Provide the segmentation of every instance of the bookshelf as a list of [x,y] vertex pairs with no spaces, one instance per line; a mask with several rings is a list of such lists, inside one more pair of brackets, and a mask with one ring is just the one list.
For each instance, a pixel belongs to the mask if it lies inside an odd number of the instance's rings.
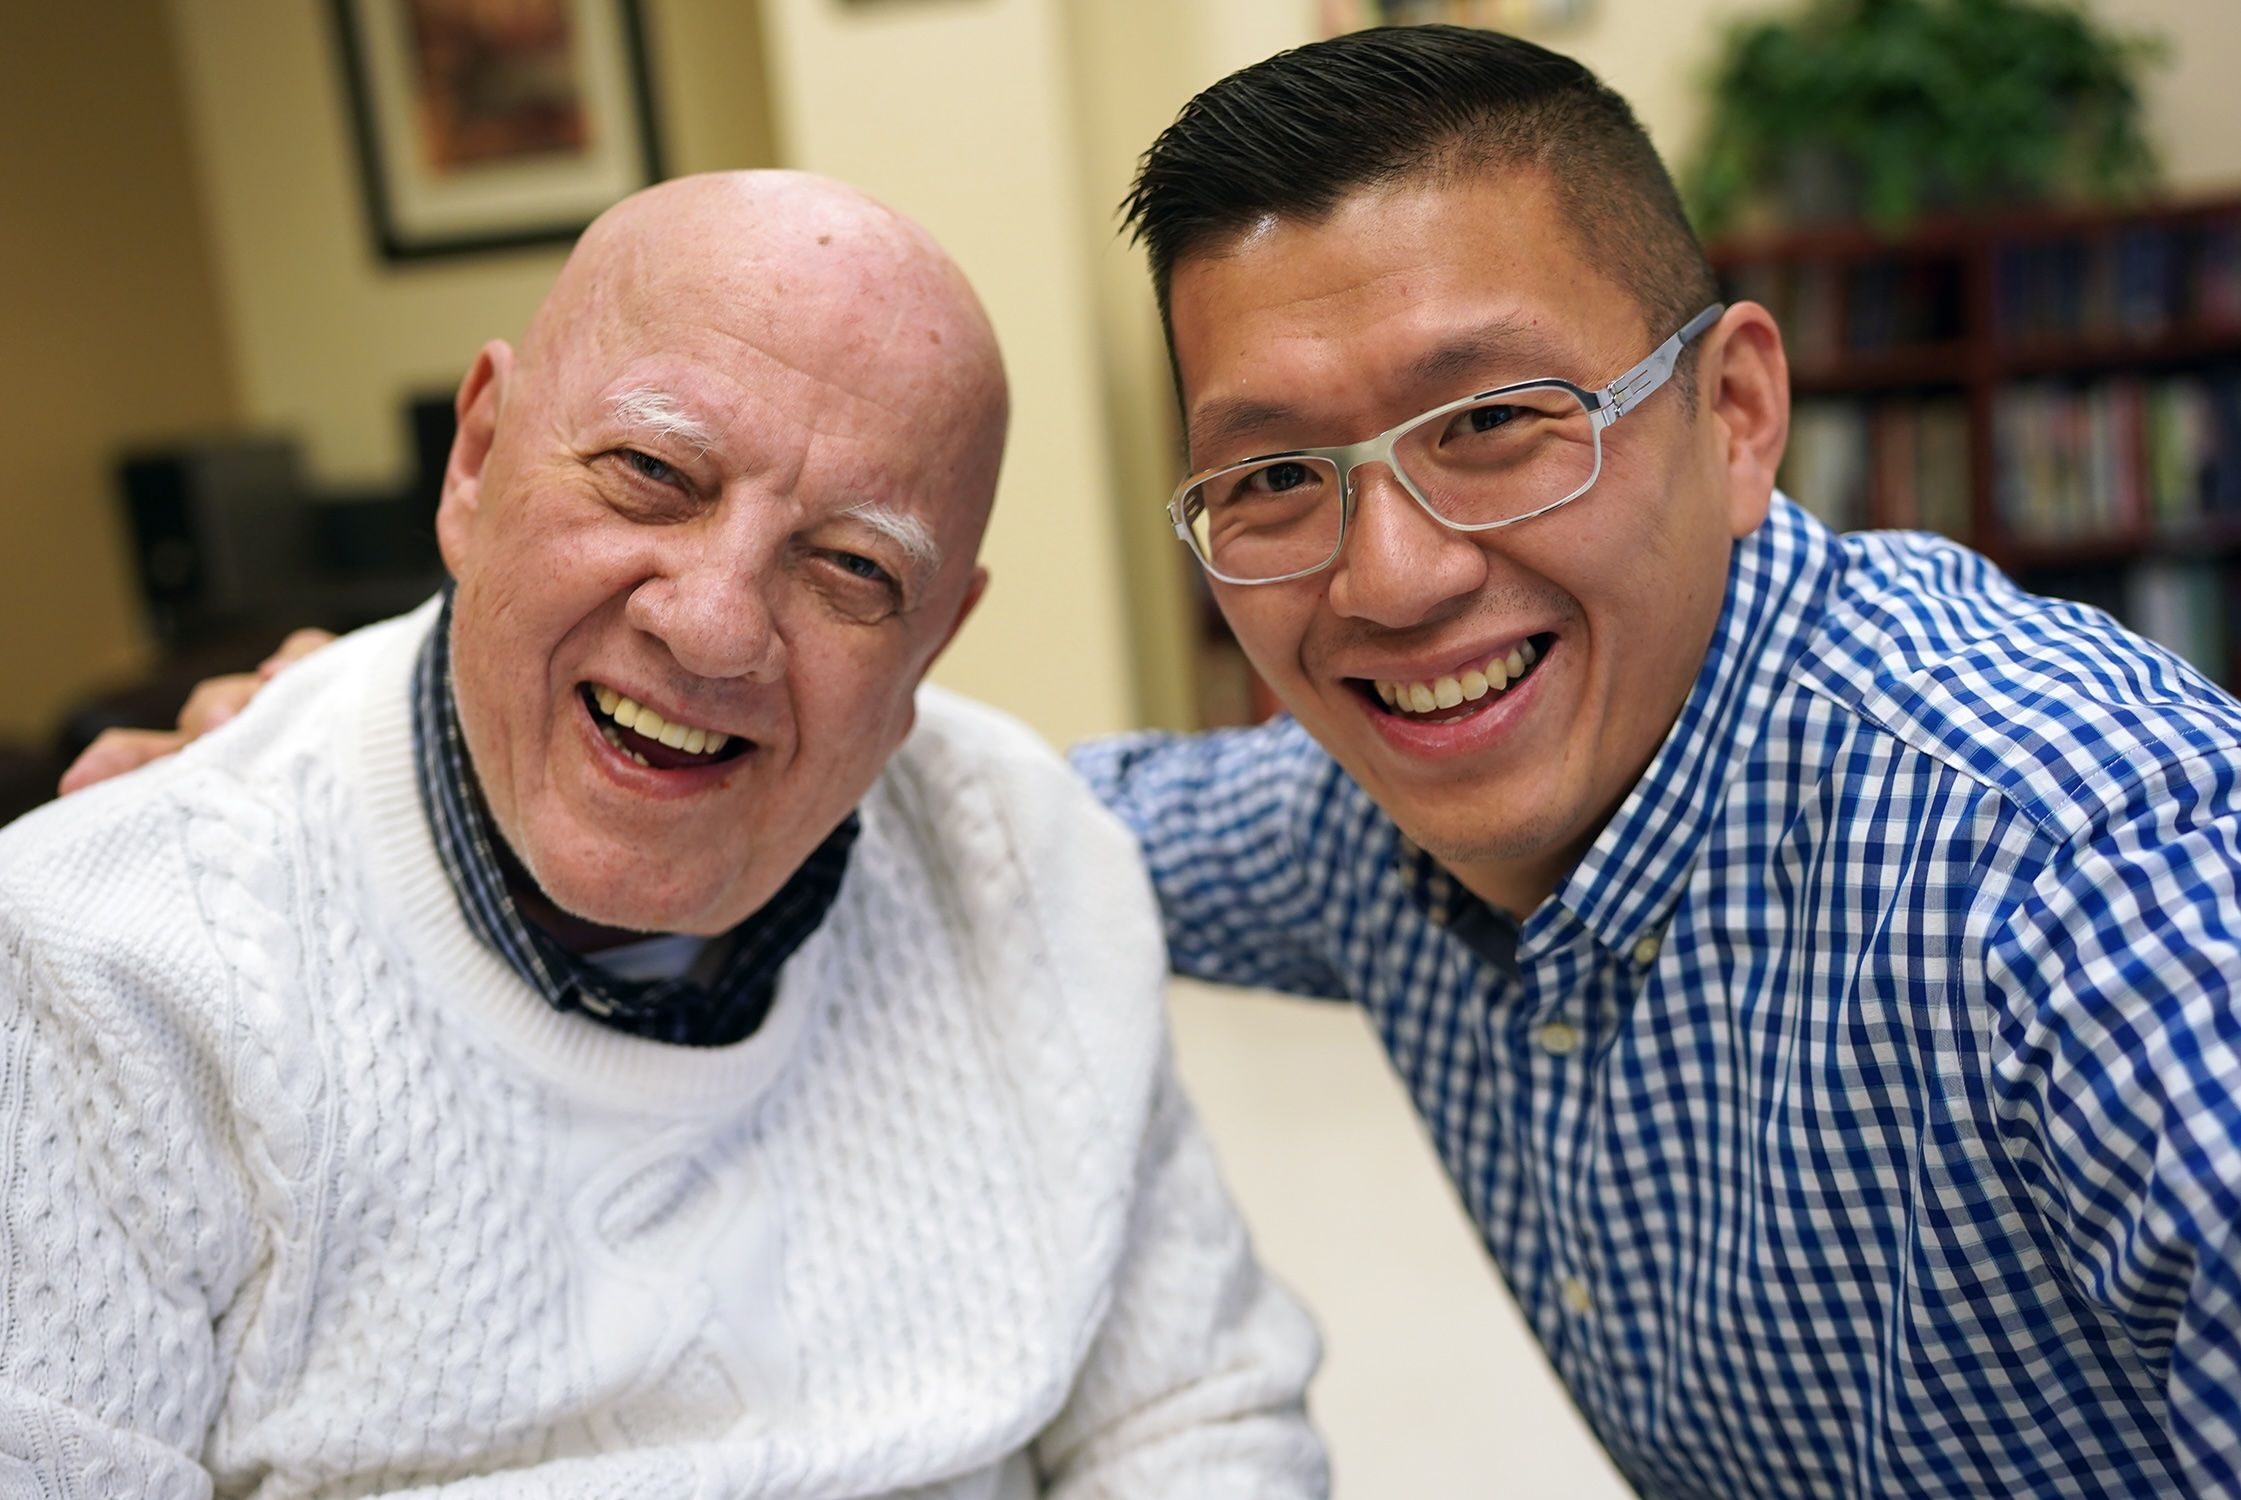
[[2029,588],[2101,606],[2190,659],[2229,688],[2241,687],[2241,197],[2122,211],[2035,210],[1929,222],[1896,237],[1857,228],[1816,229],[1731,241],[1712,249],[1727,296],[1764,302],[1782,323],[1791,359],[1795,412],[1783,488],[1837,528],[1900,527],[1942,531],[1985,551]]

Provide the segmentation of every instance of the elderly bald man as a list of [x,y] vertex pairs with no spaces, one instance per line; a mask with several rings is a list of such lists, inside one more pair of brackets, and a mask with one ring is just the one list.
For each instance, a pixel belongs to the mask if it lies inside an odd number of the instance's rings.
[[1277,1496],[1321,1493],[1324,1461],[1300,1411],[1315,1342],[1301,1312],[1258,1271],[1164,1053],[1159,925],[1133,843],[1024,729],[919,683],[984,586],[974,558],[993,493],[1007,405],[991,331],[960,274],[920,230],[839,185],[793,174],[682,179],[627,200],[587,232],[519,348],[487,344],[463,383],[438,532],[456,592],[295,667],[234,723],[168,762],[42,810],[0,839],[0,1489],[55,1496],[392,1493],[693,1496]]

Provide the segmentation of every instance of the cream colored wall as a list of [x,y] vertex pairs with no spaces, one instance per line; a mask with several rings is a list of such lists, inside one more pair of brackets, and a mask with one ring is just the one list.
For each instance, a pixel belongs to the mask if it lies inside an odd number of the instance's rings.
[[2180,194],[2226,191],[2241,183],[2241,104],[2235,94],[2235,70],[2241,66],[2241,5],[2229,0],[2097,0],[2093,8],[2114,26],[2163,34],[2172,43],[2166,64],[2155,72],[2148,91],[2150,130],[2162,152],[2169,189]]
[[1191,0],[1080,0],[1066,12],[1065,40],[1077,121],[1076,152],[1081,188],[1079,204],[1092,304],[1095,391],[1112,450],[1115,555],[1127,587],[1124,619],[1130,682],[1139,718],[1150,724],[1180,728],[1196,724],[1192,676],[1190,564],[1164,519],[1160,504],[1176,475],[1178,446],[1164,351],[1140,253],[1119,238],[1115,210],[1129,183],[1137,155],[1203,82],[1174,38],[1192,28]]
[[1013,423],[997,507],[983,555],[993,581],[978,613],[935,670],[938,681],[1009,708],[1059,744],[1133,723],[1120,569],[1115,558],[1112,448],[1099,405],[1089,249],[1059,0],[979,0],[973,4],[891,3],[836,5],[830,0],[765,0],[779,130],[792,164],[849,180],[925,224],[955,256],[980,292],[1003,345],[1013,391]]
[[222,424],[234,413],[233,385],[193,184],[197,167],[181,135],[182,112],[160,0],[119,0],[104,7],[99,48],[90,47],[86,20],[70,6],[0,5],[0,58],[8,72],[0,106],[0,352],[0,558],[0,736],[44,744],[59,714],[96,684],[132,675],[147,653],[110,466],[120,449]]
[[1172,729],[1197,726],[1200,708],[1194,690],[1195,568],[1163,517],[1163,503],[1178,476],[1180,456],[1167,360],[1142,253],[1119,237],[1116,208],[1128,189],[1140,154],[1194,93],[1232,70],[1314,37],[1311,0],[1074,0],[1064,10],[1085,241],[1094,303],[1096,388],[1111,441],[1116,505],[1114,540],[1126,598],[1127,653],[1138,719]]

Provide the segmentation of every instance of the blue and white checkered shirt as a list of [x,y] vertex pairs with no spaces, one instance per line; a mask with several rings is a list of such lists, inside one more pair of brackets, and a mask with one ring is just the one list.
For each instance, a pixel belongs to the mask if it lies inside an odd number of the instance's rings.
[[1366,1006],[1469,1211],[1555,1366],[1626,1475],[1650,1495],[1756,1496],[2241,1495],[2241,705],[2094,611],[2024,595],[1975,554],[1922,535],[1835,536],[1781,500],[1767,526],[1738,549],[1720,627],[1689,701],[1647,773],[1555,895],[1512,930],[1409,845],[1361,789],[1292,721],[1201,737],[1135,736],[1083,747],[1076,762],[1145,842],[1180,970],[1213,980],[1354,998]]

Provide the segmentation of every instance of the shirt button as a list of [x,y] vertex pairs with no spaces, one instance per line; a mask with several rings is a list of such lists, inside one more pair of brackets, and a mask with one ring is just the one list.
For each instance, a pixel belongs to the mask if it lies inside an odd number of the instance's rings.
[[1569,1023],[1560,1020],[1550,1022],[1540,1027],[1536,1035],[1539,1046],[1549,1055],[1559,1057],[1570,1055],[1578,1049],[1582,1040],[1579,1031]]
[[1561,1286],[1561,1298],[1566,1308],[1573,1314],[1584,1316],[1592,1310],[1593,1300],[1589,1289],[1584,1280],[1575,1277],[1566,1279]]
[[1632,948],[1631,955],[1635,964],[1642,967],[1647,967],[1653,963],[1659,954],[1661,944],[1658,935],[1650,934],[1638,939]]

